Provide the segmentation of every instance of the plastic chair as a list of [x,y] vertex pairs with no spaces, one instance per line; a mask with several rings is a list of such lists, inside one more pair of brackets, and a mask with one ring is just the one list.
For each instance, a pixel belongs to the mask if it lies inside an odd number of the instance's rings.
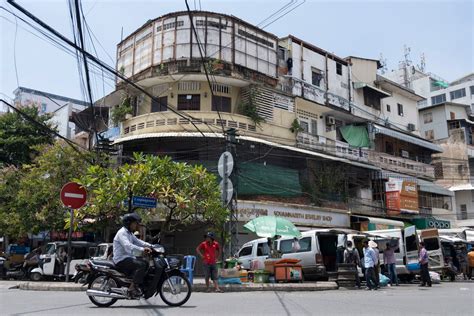
[[189,255],[184,257],[184,264],[180,271],[184,273],[188,276],[188,280],[189,280],[192,286],[193,283],[193,272],[195,267],[196,261],[196,257],[194,256]]

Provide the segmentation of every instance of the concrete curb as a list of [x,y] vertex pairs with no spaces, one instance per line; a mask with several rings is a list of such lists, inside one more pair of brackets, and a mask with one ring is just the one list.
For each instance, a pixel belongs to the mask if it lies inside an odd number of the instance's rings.
[[[259,284],[251,283],[239,285],[237,284],[232,284],[222,285],[221,287],[224,292],[241,292],[264,291],[285,291],[289,292],[294,291],[318,291],[337,290],[339,286],[334,282],[318,282],[316,283],[303,283],[295,284],[289,283]],[[81,284],[71,283],[36,282],[25,282],[17,285],[11,288],[17,288],[21,290],[40,291],[85,291],[88,287],[79,285]],[[206,292],[206,288],[205,284],[193,284],[193,292]]]

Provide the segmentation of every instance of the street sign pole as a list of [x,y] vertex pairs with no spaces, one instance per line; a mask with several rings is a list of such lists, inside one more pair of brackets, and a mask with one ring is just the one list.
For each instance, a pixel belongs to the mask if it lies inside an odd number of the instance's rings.
[[60,194],[60,199],[63,204],[70,212],[70,224],[68,237],[67,248],[68,248],[67,253],[66,279],[66,282],[69,282],[69,277],[71,257],[72,254],[71,243],[73,229],[74,215],[74,209],[78,209],[82,207],[86,203],[87,195],[86,189],[77,183],[73,182],[69,182],[62,187]]
[[70,221],[68,239],[68,246],[67,257],[66,276],[66,282],[69,282],[69,275],[71,258],[72,254],[71,255],[72,250],[71,243],[73,227],[74,214],[74,210],[71,208],[69,208],[70,212]]

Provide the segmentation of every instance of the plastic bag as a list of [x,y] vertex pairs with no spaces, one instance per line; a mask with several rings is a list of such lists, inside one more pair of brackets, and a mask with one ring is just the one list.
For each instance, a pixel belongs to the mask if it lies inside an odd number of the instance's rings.
[[429,272],[429,273],[432,283],[437,284],[439,284],[441,281],[440,274],[436,272],[432,271]]
[[387,286],[389,284],[390,280],[389,278],[382,274],[379,274],[379,282],[380,286]]

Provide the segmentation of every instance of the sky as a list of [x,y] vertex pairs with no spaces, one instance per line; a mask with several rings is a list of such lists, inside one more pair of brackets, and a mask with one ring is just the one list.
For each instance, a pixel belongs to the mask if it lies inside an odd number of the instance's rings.
[[[301,5],[264,29],[280,37],[291,34],[342,57],[355,56],[378,59],[381,53],[387,64],[388,70],[397,69],[399,61],[403,59],[404,45],[411,48],[410,57],[414,65],[419,64],[421,53],[425,55],[427,71],[434,73],[448,81],[452,81],[474,71],[474,0],[420,0],[416,1],[396,0],[305,0],[292,0]],[[0,98],[11,98],[18,85],[78,99],[84,99],[80,85],[76,58],[28,32],[38,33],[21,21],[2,9],[0,13]],[[83,0],[83,10],[93,35],[98,39],[94,41],[99,58],[111,65],[115,65],[116,47],[121,38],[122,30],[124,38],[149,20],[170,12],[186,10],[184,0],[156,0],[152,1],[128,0]],[[267,0],[238,1],[234,0],[189,0],[190,7],[205,10],[234,15],[253,24],[257,24],[291,1]],[[68,11],[67,0],[16,0],[21,5],[68,37],[73,38]],[[113,90],[113,82],[103,78],[100,72],[93,75],[92,85],[95,100]],[[4,0],[0,0],[1,6],[24,17]],[[93,53],[92,46],[88,42],[88,50]]]

